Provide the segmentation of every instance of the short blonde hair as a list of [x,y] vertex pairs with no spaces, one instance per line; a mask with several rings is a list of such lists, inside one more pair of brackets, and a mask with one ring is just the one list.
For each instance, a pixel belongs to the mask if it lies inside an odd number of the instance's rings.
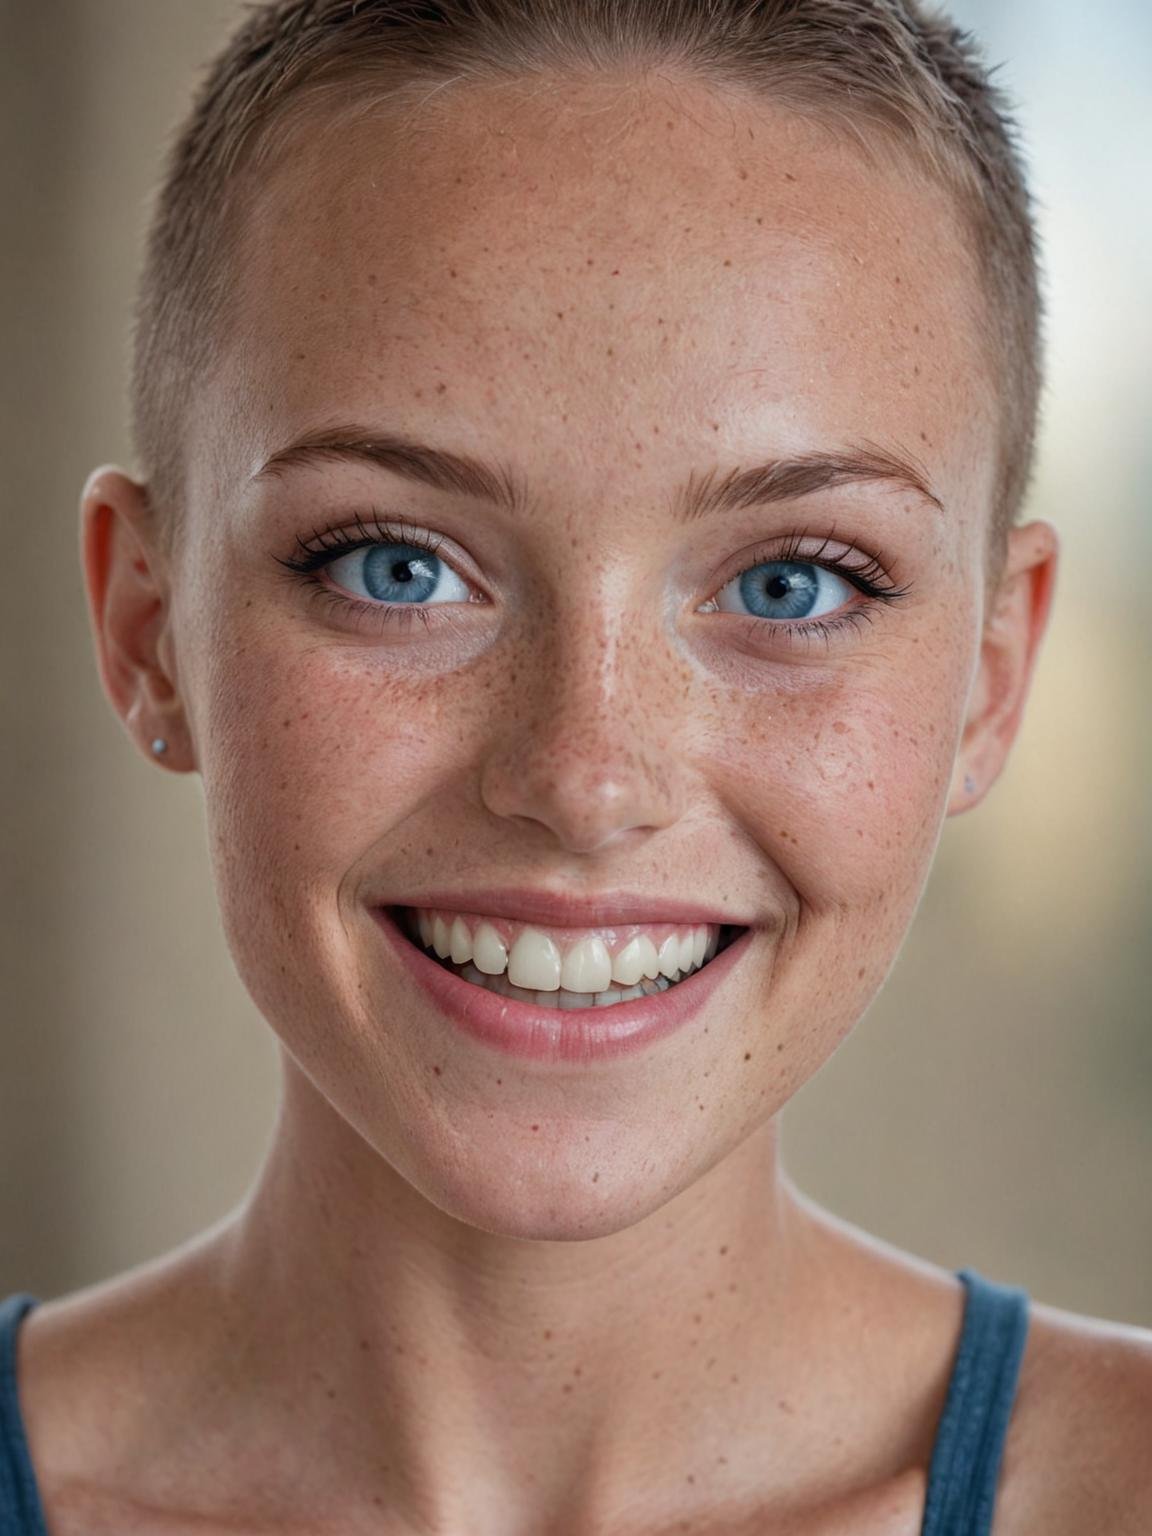
[[243,222],[245,172],[258,175],[270,145],[301,111],[347,98],[360,84],[387,98],[457,81],[478,83],[591,73],[634,65],[752,91],[850,128],[860,142],[897,140],[956,196],[982,273],[1001,404],[999,454],[990,529],[990,562],[996,564],[1030,481],[1042,379],[1042,311],[1036,235],[1014,118],[970,36],[913,0],[271,0],[258,6],[211,65],[171,149],[157,197],[138,294],[131,395],[135,446],[165,538],[176,538],[182,517],[184,440],[180,417],[193,382],[211,363],[229,295],[228,264]]

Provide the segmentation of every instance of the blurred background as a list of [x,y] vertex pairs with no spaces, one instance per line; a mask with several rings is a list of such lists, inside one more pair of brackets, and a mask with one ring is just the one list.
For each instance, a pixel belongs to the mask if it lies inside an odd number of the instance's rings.
[[[1152,10],[1134,0],[956,0],[954,19],[979,33],[1021,110],[1046,251],[1051,369],[1030,515],[1052,519],[1064,542],[1057,603],[1021,737],[1006,774],[976,813],[950,820],[920,912],[885,991],[847,1042],[783,1112],[785,1166],[808,1194],[879,1237],[953,1268],[967,1264],[1057,1306],[1152,1327],[1152,986],[1149,975],[1149,600],[1152,542],[1143,477],[1152,471],[1151,199],[1146,195],[1152,120]],[[6,558],[0,660],[4,693],[0,1063],[0,1296],[20,1288],[46,1298],[108,1276],[176,1245],[225,1214],[248,1190],[270,1133],[278,1089],[273,1038],[236,976],[220,928],[208,866],[199,778],[172,775],[141,759],[101,694],[78,559],[78,492],[90,467],[126,459],[126,336],[141,233],[163,138],[182,110],[195,75],[242,10],[233,0],[0,0],[0,170],[7,227],[0,252],[2,527]]]

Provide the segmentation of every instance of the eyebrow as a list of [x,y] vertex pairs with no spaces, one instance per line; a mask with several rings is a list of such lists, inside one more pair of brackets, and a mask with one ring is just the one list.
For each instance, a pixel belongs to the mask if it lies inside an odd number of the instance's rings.
[[[720,512],[797,499],[844,483],[890,482],[917,493],[942,511],[944,505],[933,491],[925,468],[912,454],[865,441],[843,450],[808,452],[730,471],[717,480],[715,469],[700,479],[693,475],[680,493],[676,510],[683,522],[693,521]],[[293,469],[333,461],[370,465],[442,491],[488,501],[513,514],[523,513],[532,500],[526,486],[510,466],[444,450],[401,435],[352,425],[307,433],[272,455],[251,478],[257,480]]]

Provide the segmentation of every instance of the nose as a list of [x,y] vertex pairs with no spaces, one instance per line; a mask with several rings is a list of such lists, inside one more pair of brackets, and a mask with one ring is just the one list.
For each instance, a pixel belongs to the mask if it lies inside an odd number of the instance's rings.
[[577,632],[558,623],[546,641],[517,668],[514,694],[481,769],[480,795],[489,812],[506,821],[545,829],[554,843],[572,853],[592,854],[668,827],[683,816],[689,800],[689,726],[683,662],[659,631],[604,614],[593,623],[585,606]]

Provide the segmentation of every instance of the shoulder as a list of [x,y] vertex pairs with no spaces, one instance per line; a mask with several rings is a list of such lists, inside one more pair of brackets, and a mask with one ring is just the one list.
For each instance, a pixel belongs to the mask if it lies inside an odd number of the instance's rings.
[[996,1536],[1017,1536],[1042,1530],[1049,1536],[1145,1536],[1152,1530],[1152,1329],[1085,1316],[1033,1301],[1017,1396],[1005,1446],[997,1511]]

